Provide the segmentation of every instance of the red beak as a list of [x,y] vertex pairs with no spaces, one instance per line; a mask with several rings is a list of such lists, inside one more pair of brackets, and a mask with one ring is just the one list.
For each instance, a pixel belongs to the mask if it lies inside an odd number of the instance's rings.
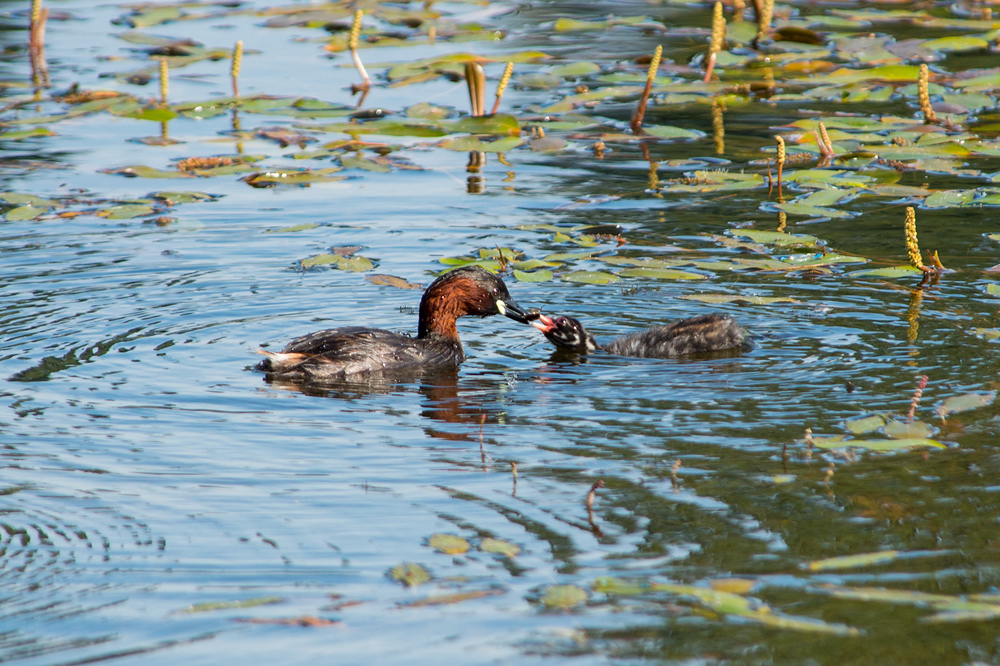
[[555,330],[556,326],[553,320],[543,314],[539,314],[538,319],[535,321],[531,322],[532,326],[545,333]]

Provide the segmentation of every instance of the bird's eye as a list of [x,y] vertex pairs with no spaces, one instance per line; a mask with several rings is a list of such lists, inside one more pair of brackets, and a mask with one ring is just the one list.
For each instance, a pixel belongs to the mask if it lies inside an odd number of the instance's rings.
[[493,288],[492,292],[493,296],[498,296],[499,292],[498,288]]

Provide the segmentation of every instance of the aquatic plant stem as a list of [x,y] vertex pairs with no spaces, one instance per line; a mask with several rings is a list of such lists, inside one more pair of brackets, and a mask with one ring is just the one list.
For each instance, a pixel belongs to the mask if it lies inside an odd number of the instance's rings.
[[721,2],[716,2],[714,6],[711,28],[711,35],[709,49],[705,62],[705,67],[706,71],[704,81],[706,84],[710,81],[714,68],[717,54],[723,48],[726,32],[726,26]]
[[659,67],[662,55],[662,46],[658,45],[655,50],[647,72],[647,78],[644,90],[633,115],[630,122],[630,128],[634,134],[641,134],[641,130],[642,124],[653,82]]
[[513,62],[508,62],[506,66],[503,74],[498,84],[495,96],[495,102],[492,109],[491,114],[497,114],[503,95],[511,77],[514,65]]
[[48,71],[44,56],[45,32],[48,15],[48,8],[42,8],[40,0],[33,0],[31,6],[29,32],[29,56],[32,72],[33,85],[37,87],[49,85]]
[[593,505],[597,489],[603,488],[605,484],[603,479],[598,479],[591,487],[586,497],[585,504],[587,510],[588,520],[590,526],[595,535],[602,536],[602,533],[598,525],[596,524],[593,513]]
[[358,46],[363,14],[362,10],[358,9],[355,13],[348,41],[349,47],[354,64],[362,78],[362,84],[351,92],[363,92],[357,106],[360,107],[364,100],[367,93],[371,86],[371,80],[361,60],[357,50]]
[[910,408],[907,415],[906,424],[912,424],[914,420],[916,410],[919,404],[924,389],[925,389],[929,379],[927,375],[921,375],[918,379],[918,384],[910,404]]
[[238,79],[240,72],[243,53],[243,44],[242,40],[238,40],[235,45],[232,57],[231,76],[232,81],[233,97],[240,97]]
[[471,61],[466,63],[465,68],[465,75],[470,99],[471,113],[472,116],[481,116],[485,114],[485,83],[486,79],[484,70],[478,62]]

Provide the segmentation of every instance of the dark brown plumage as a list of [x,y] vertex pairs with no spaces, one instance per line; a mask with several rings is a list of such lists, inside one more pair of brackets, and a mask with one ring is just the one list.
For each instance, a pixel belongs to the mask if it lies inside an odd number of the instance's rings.
[[542,315],[532,324],[541,331],[552,344],[561,349],[578,353],[587,353],[599,350],[623,356],[654,358],[672,358],[701,353],[752,347],[750,338],[731,316],[722,314],[709,314],[677,321],[669,325],[652,327],[639,332],[616,338],[604,344],[599,344],[578,320],[567,316],[549,317]]
[[529,316],[514,302],[500,278],[477,266],[468,266],[456,269],[436,279],[428,288],[421,299],[417,338],[384,330],[359,327],[348,327],[319,331],[294,339],[281,352],[257,351],[267,357],[256,366],[267,373],[273,378],[302,381],[321,381],[336,380],[356,375],[459,365],[465,358],[456,323],[457,318],[470,315],[483,317],[500,314],[526,324]]

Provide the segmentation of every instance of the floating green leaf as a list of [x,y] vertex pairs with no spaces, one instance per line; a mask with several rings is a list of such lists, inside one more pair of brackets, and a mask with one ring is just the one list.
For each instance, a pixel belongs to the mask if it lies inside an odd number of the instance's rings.
[[299,264],[302,269],[306,269],[326,265],[336,264],[342,258],[341,255],[328,253],[323,253],[300,260]]
[[540,600],[543,605],[548,608],[567,610],[586,602],[588,598],[587,592],[578,586],[572,585],[553,585],[546,588]]
[[893,267],[888,267],[873,269],[866,269],[858,271],[854,271],[847,274],[851,277],[885,277],[890,278],[916,276],[923,275],[922,270],[909,266],[897,266]]
[[778,303],[798,303],[800,302],[789,297],[772,297],[731,295],[715,294],[694,294],[678,296],[680,299],[696,301],[705,303],[718,304],[737,302],[743,302],[756,305],[766,305]]
[[267,231],[267,233],[290,233],[308,230],[316,228],[320,226],[318,223],[304,223]]
[[992,404],[996,398],[996,392],[990,393],[970,393],[951,397],[945,400],[937,407],[935,411],[942,419],[951,414],[959,413],[976,409]]
[[520,547],[509,542],[498,539],[490,538],[486,538],[481,541],[480,548],[485,552],[502,555],[509,558],[517,556],[520,552]]
[[161,107],[148,107],[126,112],[115,114],[123,117],[127,117],[131,118],[161,122],[169,121],[177,117],[177,113],[169,108]]
[[893,561],[899,557],[900,552],[895,550],[887,550],[871,553],[836,557],[812,561],[802,566],[811,571],[828,571],[880,565]]
[[517,270],[526,271],[535,270],[541,268],[551,268],[558,267],[560,264],[556,262],[552,262],[536,259],[527,259],[529,260],[518,261],[512,264],[512,267]]
[[577,78],[591,74],[600,71],[600,66],[595,63],[586,61],[578,61],[552,67],[549,73],[556,76],[564,78]]
[[450,534],[440,533],[436,533],[429,538],[428,545],[438,551],[447,554],[461,554],[467,552],[470,546],[467,540],[459,536]]
[[672,280],[702,280],[708,277],[702,274],[672,269],[650,268],[644,267],[638,267],[620,270],[618,274],[621,277]]
[[135,165],[109,169],[101,170],[102,173],[121,175],[128,177],[157,178],[190,178],[195,177],[194,174],[173,170],[162,170],[151,167],[140,165]]
[[918,439],[927,438],[931,436],[935,433],[936,429],[928,424],[920,421],[914,421],[910,423],[892,420],[886,423],[883,431],[886,436],[895,439]]
[[23,221],[35,219],[49,210],[47,207],[37,207],[29,205],[23,205],[15,208],[9,211],[5,214],[6,221]]
[[556,20],[552,27],[556,32],[579,31],[601,31],[619,25],[633,25],[645,22],[648,18],[644,16],[634,16],[632,17],[614,17],[604,20],[590,21],[563,17]]
[[819,239],[814,236],[802,234],[746,229],[737,229],[726,232],[737,237],[746,237],[758,243],[782,246],[798,246],[815,247],[819,245]]
[[150,214],[155,211],[153,206],[142,204],[124,204],[96,211],[96,215],[104,218],[117,220],[120,219],[130,219]]
[[485,135],[520,135],[520,124],[516,117],[508,114],[500,113],[486,116],[471,116],[452,121],[442,121],[439,126],[453,133],[463,133]]
[[356,272],[365,272],[373,269],[374,265],[371,260],[358,254],[357,256],[340,256],[336,263],[336,267],[341,270]]
[[431,574],[421,564],[405,562],[391,569],[389,574],[392,579],[408,587],[415,587],[431,580]]
[[362,155],[359,154],[355,155],[345,155],[340,158],[341,165],[345,168],[357,168],[373,172],[388,173],[392,170],[388,164],[377,162]]
[[[336,176],[331,174],[341,171],[339,166],[314,170],[276,170],[255,173],[244,178],[247,183],[255,187],[272,187],[277,185],[300,186],[308,186],[314,183],[334,182],[346,179],[346,176]],[[249,165],[234,165],[224,168],[245,170]],[[198,175],[206,175],[207,171],[197,170]],[[222,175],[216,171],[213,175]]]
[[560,279],[564,281],[590,284],[597,285],[602,285],[620,281],[620,278],[616,275],[599,271],[577,271],[560,274]]
[[928,208],[938,208],[957,207],[965,205],[972,202],[977,197],[977,191],[973,189],[971,190],[947,190],[934,192],[924,200],[923,207]]
[[34,127],[34,128],[23,130],[16,130],[0,132],[0,140],[9,140],[7,141],[20,140],[36,137],[51,136],[56,136],[56,133],[45,127]]
[[671,139],[698,139],[706,136],[703,132],[671,126],[661,125],[644,125],[641,132],[658,138]]
[[553,280],[553,273],[547,269],[543,269],[532,271],[524,271],[516,269],[512,273],[518,281],[525,282],[545,282]]
[[845,424],[846,429],[853,434],[863,434],[875,431],[884,426],[886,422],[885,418],[878,414],[874,414],[848,420]]
[[817,448],[826,449],[844,448],[849,447],[862,448],[873,451],[891,451],[915,448],[947,448],[942,444],[934,440],[922,438],[904,439],[869,440],[849,440],[841,439],[833,441],[837,438],[814,438],[813,443]]
[[507,152],[519,146],[523,143],[522,139],[515,137],[507,137],[491,141],[487,141],[475,136],[463,136],[454,138],[446,139],[437,145],[445,149],[465,152],[470,151],[499,153],[500,152]]
[[992,341],[1000,339],[1000,329],[992,328],[994,329],[982,328],[974,328],[973,330],[974,334],[986,340]]
[[160,191],[158,192],[153,192],[147,195],[150,198],[164,202],[169,206],[205,201],[214,201],[217,197],[203,192],[191,191]]

